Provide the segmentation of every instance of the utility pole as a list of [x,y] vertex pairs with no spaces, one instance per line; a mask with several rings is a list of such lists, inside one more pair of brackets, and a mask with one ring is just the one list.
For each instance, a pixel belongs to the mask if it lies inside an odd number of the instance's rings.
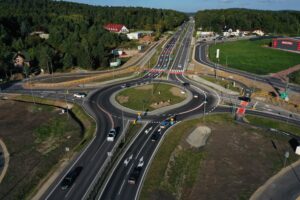
[[68,90],[66,90],[65,95],[65,101],[67,109],[67,114],[69,120],[69,113],[68,108],[69,110],[68,106],[67,99]]
[[205,123],[205,119],[206,107],[206,102],[207,104],[206,98],[206,94],[205,97],[204,105],[203,114],[203,119]]
[[50,60],[51,72],[52,84],[54,81],[53,75],[54,71],[53,73],[53,68],[51,58]]
[[29,76],[30,85],[31,95],[33,100],[34,106],[36,104],[35,101],[35,99],[33,93],[31,80],[31,76]]

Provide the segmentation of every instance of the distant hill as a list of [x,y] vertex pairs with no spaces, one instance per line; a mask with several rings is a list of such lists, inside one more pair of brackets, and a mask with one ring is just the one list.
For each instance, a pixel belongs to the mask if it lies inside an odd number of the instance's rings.
[[239,9],[235,8],[233,9],[207,10],[199,11],[195,14],[196,25],[198,28],[201,27],[205,30],[212,30],[217,32],[221,32],[225,26],[228,28],[244,30],[249,30],[262,29],[264,32],[269,33],[288,35],[300,35],[300,11],[269,11],[261,10],[243,9]]
[[[62,71],[66,70],[72,66],[78,66],[89,69],[97,69],[108,66],[111,50],[115,48],[122,43],[128,42],[125,36],[110,33],[102,28],[107,23],[119,23],[123,24],[130,29],[136,29],[153,30],[157,36],[166,31],[171,30],[178,26],[187,18],[186,14],[172,10],[155,9],[135,7],[105,7],[60,1],[40,0],[0,0],[0,78],[9,76],[12,69],[12,58],[19,51],[26,55],[25,60],[30,61],[35,65],[39,66],[49,72],[49,66],[53,66],[54,71],[58,70]],[[49,39],[43,39],[38,36],[38,32],[46,33],[45,38],[49,37]]]

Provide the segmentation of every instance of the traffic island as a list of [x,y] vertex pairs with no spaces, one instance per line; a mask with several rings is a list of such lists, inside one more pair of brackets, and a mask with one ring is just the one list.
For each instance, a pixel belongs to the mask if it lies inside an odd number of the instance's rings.
[[125,86],[122,90],[115,93],[111,96],[111,103],[120,109],[126,112],[132,113],[141,112],[148,112],[148,114],[157,114],[162,113],[168,110],[184,105],[192,99],[192,96],[190,92],[184,88],[181,88],[172,84],[160,83],[155,83],[139,86],[135,86],[127,88],[129,86]]

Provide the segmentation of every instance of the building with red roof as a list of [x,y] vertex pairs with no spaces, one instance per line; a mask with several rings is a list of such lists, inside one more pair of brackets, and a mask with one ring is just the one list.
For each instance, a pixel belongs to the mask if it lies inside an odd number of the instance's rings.
[[126,27],[125,25],[121,24],[108,24],[104,26],[105,29],[111,32],[118,33],[128,33],[129,31]]

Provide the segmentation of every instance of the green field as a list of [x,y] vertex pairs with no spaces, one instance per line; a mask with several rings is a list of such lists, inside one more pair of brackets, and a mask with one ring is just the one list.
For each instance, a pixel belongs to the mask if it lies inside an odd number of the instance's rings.
[[[126,89],[120,92],[116,97],[117,102],[126,107],[135,110],[140,111],[144,111],[146,110],[151,111],[157,109],[151,106],[155,103],[165,104],[165,106],[176,104],[183,101],[186,97],[186,95],[180,93],[181,89],[172,85],[164,84],[149,84],[151,85],[146,85],[132,88]],[[175,89],[177,91],[176,95],[171,91]],[[125,98],[126,100],[121,100]],[[161,107],[165,107],[163,106],[158,106]]]
[[212,45],[209,50],[209,57],[213,62],[217,62],[216,56],[216,49],[220,49],[220,64],[233,68],[261,75],[266,75],[270,73],[275,73],[286,69],[294,66],[300,63],[300,58],[299,54],[287,52],[279,50],[273,49],[267,47],[271,41],[270,39],[263,39],[265,40],[249,41],[251,40],[241,41],[229,42]]

